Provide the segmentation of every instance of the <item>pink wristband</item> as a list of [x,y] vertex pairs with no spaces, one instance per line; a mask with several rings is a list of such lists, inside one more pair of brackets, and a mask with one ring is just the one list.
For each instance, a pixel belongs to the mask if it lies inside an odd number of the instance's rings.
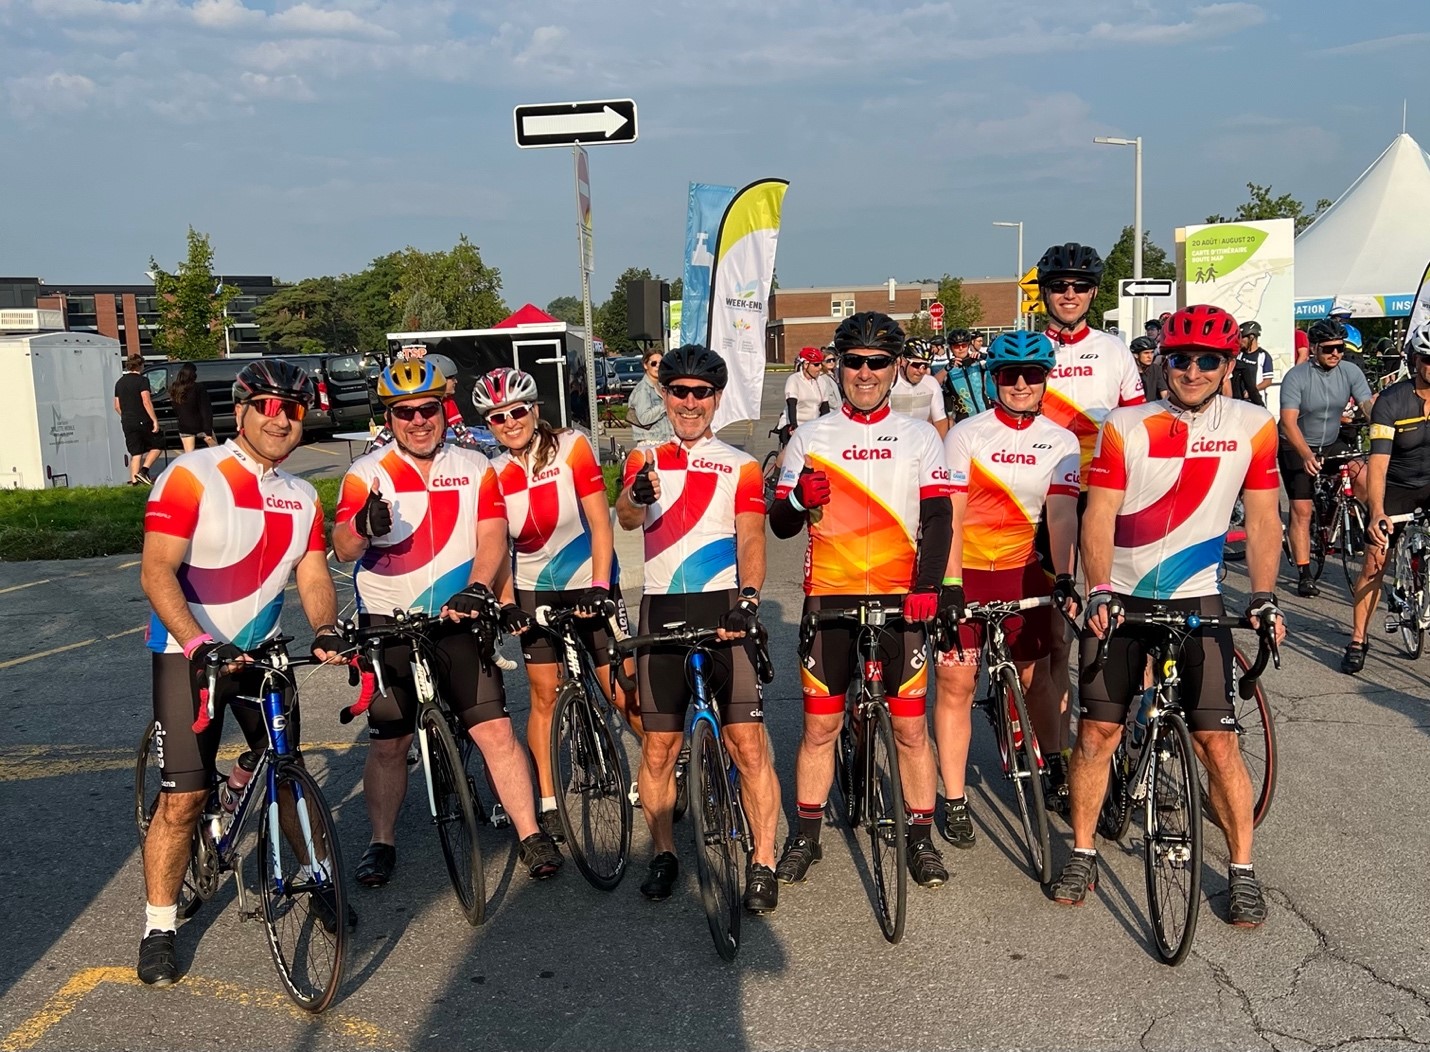
[[215,642],[209,634],[205,633],[193,638],[183,645],[183,652],[186,659],[191,659],[195,651],[204,644]]
[[1089,595],[1099,592],[1106,592],[1111,593],[1113,590],[1110,583],[1104,583],[1094,587],[1089,591]]
[[597,580],[593,579],[591,587],[609,590],[611,584],[606,580]]

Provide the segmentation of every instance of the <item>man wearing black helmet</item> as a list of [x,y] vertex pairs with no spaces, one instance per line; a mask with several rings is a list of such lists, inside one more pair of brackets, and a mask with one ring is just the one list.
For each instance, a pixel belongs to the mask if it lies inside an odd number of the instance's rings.
[[[937,778],[925,718],[928,671],[926,624],[936,613],[952,535],[951,489],[945,453],[937,432],[928,423],[891,411],[890,392],[906,336],[896,322],[880,312],[861,312],[843,320],[834,337],[840,360],[838,375],[845,399],[842,409],[796,429],[789,443],[769,519],[775,536],[789,539],[805,528],[809,535],[805,564],[805,613],[877,600],[886,608],[902,609],[902,630],[884,630],[884,675],[908,815],[908,867],[915,881],[926,888],[943,885],[949,874],[931,840]],[[797,810],[776,872],[782,883],[800,883],[821,855],[820,834],[833,772],[835,741],[842,724],[858,625],[831,622],[813,640],[800,669],[805,712],[803,734],[796,762]]]
[[[1310,572],[1310,523],[1313,510],[1313,480],[1331,458],[1345,459],[1353,451],[1340,437],[1341,415],[1349,401],[1354,400],[1369,419],[1374,397],[1360,368],[1344,360],[1346,337],[1344,325],[1337,319],[1323,319],[1312,325],[1308,333],[1310,352],[1308,360],[1286,371],[1280,390],[1280,472],[1290,503],[1288,539],[1298,576],[1298,596],[1315,597],[1320,591]],[[1365,500],[1364,483],[1356,476],[1357,498]]]
[[[1082,494],[1079,500],[1079,516],[1086,503],[1087,475],[1101,423],[1113,409],[1145,402],[1143,386],[1136,365],[1126,345],[1115,335],[1089,327],[1086,320],[1103,274],[1104,265],[1094,248],[1073,242],[1050,246],[1037,265],[1040,294],[1050,319],[1046,332],[1054,346],[1058,363],[1048,375],[1042,415],[1073,432],[1080,439]],[[1055,625],[1051,670],[1055,695],[1060,698],[1062,743],[1046,743],[1050,784],[1054,790],[1048,801],[1053,810],[1066,814],[1066,770],[1070,749],[1069,712],[1071,639],[1062,626]],[[1048,571],[1053,572],[1045,527],[1039,532],[1038,547]]]
[[1259,322],[1253,320],[1242,323],[1239,328],[1240,353],[1232,371],[1231,380],[1231,393],[1233,397],[1259,405],[1264,405],[1263,391],[1272,384],[1274,376],[1274,365],[1270,354],[1259,346],[1259,339],[1262,330]]
[[1148,401],[1163,398],[1167,389],[1166,382],[1165,369],[1158,356],[1158,344],[1152,337],[1142,336],[1134,339],[1130,345]]
[[[725,361],[709,348],[691,344],[669,351],[660,360],[658,377],[674,438],[657,446],[641,446],[628,457],[615,513],[623,530],[644,529],[645,571],[639,633],[650,633],[676,621],[703,627],[719,624],[719,638],[732,644],[711,649],[709,684],[722,721],[722,739],[740,773],[743,800],[754,840],[742,903],[750,913],[774,912],[778,901],[774,847],[779,811],[779,787],[764,726],[762,695],[753,660],[760,595],[766,572],[764,483],[756,459],[714,437],[710,426],[729,378]],[[676,799],[675,768],[682,743],[689,698],[685,689],[685,652],[667,646],[638,652],[639,694],[644,735],[638,780],[640,801],[655,850],[641,893],[654,902],[671,896],[679,871],[673,836],[673,811]]]
[[[233,384],[237,437],[225,443],[183,454],[159,477],[146,506],[140,581],[152,608],[146,643],[152,652],[153,712],[162,787],[143,846],[146,910],[137,974],[144,984],[165,987],[180,979],[175,944],[178,896],[188,862],[195,825],[214,782],[224,713],[235,694],[259,694],[262,678],[231,664],[215,690],[212,719],[200,733],[194,730],[210,653],[229,660],[276,637],[287,581],[296,570],[298,597],[314,632],[312,655],[326,662],[341,663],[335,588],[327,565],[323,512],[313,486],[277,468],[302,440],[302,422],[313,397],[313,385],[301,368],[281,360],[257,360],[244,367]],[[334,932],[339,922],[331,889],[320,889],[293,904]],[[267,748],[263,716],[250,707],[234,707],[234,715],[252,750]],[[296,706],[289,715],[290,742],[298,748],[300,714]]]
[[985,368],[981,356],[975,352],[973,345],[974,337],[966,327],[950,330],[948,335],[949,349],[949,360],[946,372],[942,380],[946,392],[951,392],[953,404],[951,411],[959,421],[987,410],[989,406],[985,385]]

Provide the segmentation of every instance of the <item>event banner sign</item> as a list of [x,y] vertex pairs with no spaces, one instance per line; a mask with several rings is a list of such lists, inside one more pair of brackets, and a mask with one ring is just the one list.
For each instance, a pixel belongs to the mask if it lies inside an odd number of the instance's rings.
[[1255,320],[1262,326],[1261,346],[1272,355],[1277,383],[1294,362],[1294,220],[1276,220],[1189,226],[1185,228],[1184,270],[1179,276],[1185,290],[1185,305],[1209,304],[1228,310],[1239,323]]
[[683,269],[683,290],[680,315],[679,344],[707,344],[710,290],[714,258],[712,247],[720,222],[736,193],[736,188],[692,182],[689,186],[689,197]]
[[759,419],[765,367],[765,326],[774,268],[783,198],[788,186],[787,180],[767,179],[750,184],[737,193],[722,218],[716,243],[711,289],[708,345],[724,357],[731,376],[712,426],[717,430],[731,422]]

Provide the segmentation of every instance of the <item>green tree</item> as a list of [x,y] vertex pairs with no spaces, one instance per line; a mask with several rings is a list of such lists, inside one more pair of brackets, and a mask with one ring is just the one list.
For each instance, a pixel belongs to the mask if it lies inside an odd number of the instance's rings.
[[1271,187],[1248,182],[1249,200],[1239,206],[1234,214],[1229,218],[1221,214],[1210,215],[1205,219],[1206,223],[1220,223],[1290,218],[1295,221],[1295,233],[1299,234],[1334,202],[1323,197],[1316,202],[1314,210],[1307,212],[1304,204],[1289,194],[1273,197]]
[[958,328],[973,328],[980,325],[982,318],[982,308],[980,300],[964,290],[962,279],[953,277],[945,273],[939,281],[936,299],[944,306],[944,332]]
[[225,348],[226,306],[239,293],[237,288],[219,284],[213,273],[213,252],[207,235],[197,232],[190,225],[187,235],[187,256],[174,273],[166,272],[151,255],[148,266],[155,285],[158,322],[154,335],[154,346],[172,358],[183,360],[219,358]]
[[935,335],[929,315],[925,312],[915,312],[908,321],[903,322],[901,326],[904,330],[907,337],[912,338],[927,338]]
[[344,289],[352,314],[355,331],[355,348],[362,353],[385,352],[387,345],[387,333],[401,330],[401,309],[393,302],[401,279],[400,254],[395,252],[375,258],[367,268],[358,274],[343,275],[339,280]]
[[[1133,229],[1130,224],[1123,227],[1120,237],[1104,258],[1104,271],[1097,295],[1090,310],[1088,321],[1093,327],[1102,327],[1104,312],[1118,308],[1119,281],[1133,277]],[[1167,252],[1152,242],[1149,235],[1143,232],[1143,277],[1176,279],[1176,266],[1174,261],[1168,258]]]
[[356,313],[353,308],[351,290],[344,278],[321,277],[307,279],[285,287],[258,305],[255,312],[263,338],[270,344],[301,353],[333,352],[339,353],[355,349],[357,345]]
[[444,330],[452,327],[445,305],[431,292],[424,288],[419,287],[408,296],[402,312],[403,328],[410,331],[421,331]]
[[[443,317],[443,325],[461,329],[490,327],[509,313],[500,293],[501,279],[499,270],[483,262],[478,248],[462,233],[457,244],[450,251],[424,252],[409,246],[398,255],[398,283],[389,300],[401,311],[404,327],[411,319]],[[414,312],[414,304],[421,309],[421,314]]]
[[560,296],[549,302],[545,309],[547,314],[570,325],[581,327],[584,323],[582,298],[576,296]]

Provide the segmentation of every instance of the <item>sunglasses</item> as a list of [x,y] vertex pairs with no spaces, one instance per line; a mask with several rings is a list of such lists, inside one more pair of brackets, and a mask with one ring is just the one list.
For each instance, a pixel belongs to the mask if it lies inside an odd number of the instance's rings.
[[649,370],[650,369],[658,368],[660,362],[660,358],[654,358],[645,364],[645,368]]
[[847,353],[841,356],[841,363],[844,368],[856,371],[867,366],[871,371],[879,371],[891,367],[896,360],[893,356],[885,354],[866,355]]
[[921,360],[908,360],[906,364],[908,368],[926,370],[930,368],[930,362]]
[[1345,352],[1345,347],[1343,344],[1331,345],[1322,344],[1317,346],[1318,353],[1326,354],[1343,355]]
[[1213,353],[1194,354],[1180,352],[1166,355],[1166,362],[1169,368],[1179,371],[1185,371],[1193,364],[1197,365],[1198,370],[1205,373],[1214,371],[1230,360],[1227,356]]
[[1008,365],[999,367],[994,373],[995,381],[999,386],[1016,387],[1020,380],[1030,386],[1046,382],[1047,370],[1041,366],[1033,365]]
[[520,421],[532,414],[532,407],[528,405],[516,405],[508,410],[492,411],[486,414],[487,423],[499,425],[503,424],[509,420],[514,421]]
[[717,391],[715,387],[707,385],[694,386],[682,384],[672,384],[665,387],[668,395],[678,401],[684,401],[688,398],[693,397],[700,402],[713,398]]
[[281,415],[295,423],[302,421],[306,413],[306,406],[300,403],[276,397],[252,398],[247,404],[265,417],[275,418]]
[[430,402],[415,406],[409,405],[399,405],[391,407],[389,411],[395,418],[404,422],[411,422],[419,417],[424,420],[432,419],[442,413],[442,404],[438,402]]
[[1061,294],[1071,290],[1079,294],[1085,294],[1097,288],[1095,283],[1088,281],[1055,280],[1046,283],[1042,286],[1056,294]]

